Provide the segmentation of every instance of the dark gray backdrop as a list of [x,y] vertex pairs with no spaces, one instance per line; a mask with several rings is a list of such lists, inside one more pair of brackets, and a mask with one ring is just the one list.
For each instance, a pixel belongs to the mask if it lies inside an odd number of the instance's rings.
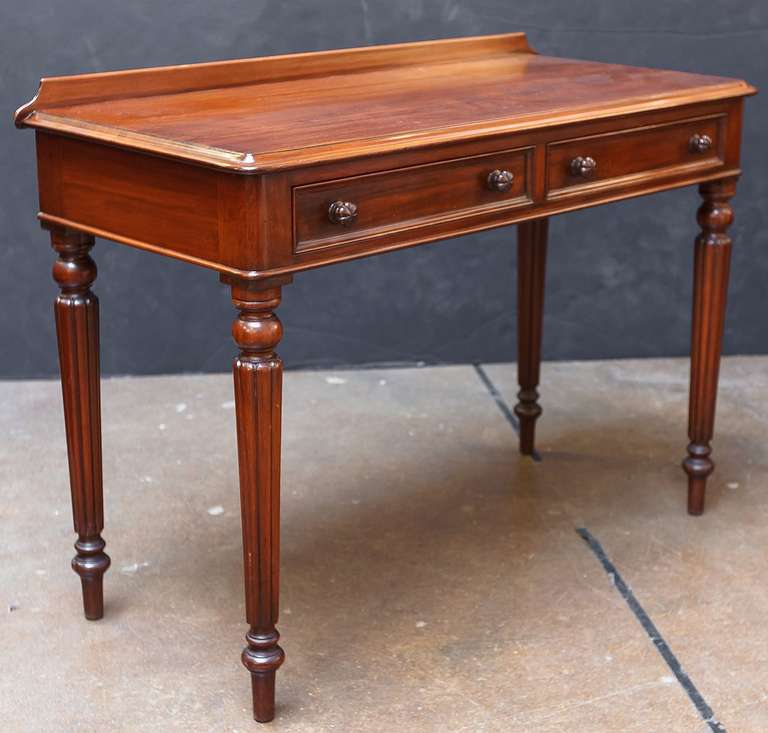
[[[416,0],[189,0],[183,3],[160,3],[149,0],[27,0],[0,6],[0,111],[0,222],[4,240],[0,285],[0,376],[42,376],[57,373],[51,302],[55,290],[49,274],[53,258],[46,235],[37,225],[33,133],[12,128],[11,111],[33,95],[42,76],[475,34],[526,31],[534,48],[546,54],[743,77],[767,92],[747,102],[743,176],[736,199],[735,247],[726,346],[728,353],[768,353],[766,302],[768,226],[765,206],[768,189],[768,4],[763,0],[621,0],[603,1]],[[515,232],[507,228],[302,274],[285,291],[280,313],[287,330],[281,352],[289,366],[411,361],[452,362],[512,360],[515,352]],[[687,354],[690,311],[692,246],[698,195],[687,189],[554,218],[551,225],[544,345],[545,359],[570,359]],[[94,252],[101,272],[96,286],[102,305],[102,355],[104,373],[130,373],[227,370],[234,350],[228,331],[233,314],[228,295],[214,273],[100,240]]]

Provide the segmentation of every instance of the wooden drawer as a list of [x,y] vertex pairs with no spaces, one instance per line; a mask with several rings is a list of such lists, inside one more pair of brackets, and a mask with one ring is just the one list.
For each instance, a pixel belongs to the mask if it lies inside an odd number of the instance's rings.
[[624,130],[550,143],[547,147],[547,198],[554,198],[566,195],[584,193],[586,189],[634,184],[650,179],[679,174],[688,169],[716,167],[723,164],[723,151],[725,139],[725,114]]
[[[294,238],[294,252],[299,253],[376,237],[468,217],[478,213],[500,211],[531,203],[530,186],[533,147],[497,152],[387,171],[297,186],[293,188]],[[330,209],[336,202],[353,204],[356,210],[354,219],[345,223],[334,222]],[[494,190],[488,178],[495,171],[509,172],[513,175],[508,190]],[[342,216],[350,212],[348,207],[340,212]]]

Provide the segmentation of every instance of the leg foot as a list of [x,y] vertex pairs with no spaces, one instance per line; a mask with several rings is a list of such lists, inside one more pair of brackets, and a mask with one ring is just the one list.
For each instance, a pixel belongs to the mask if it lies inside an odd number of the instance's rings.
[[253,712],[254,721],[264,723],[272,721],[275,716],[275,684],[276,674],[274,670],[270,672],[251,672],[252,686]]
[[689,443],[683,467],[688,476],[688,513],[699,516],[704,511],[706,480],[714,469],[710,443],[713,437],[716,399],[724,326],[732,241],[726,232],[733,220],[733,213],[729,201],[735,191],[735,179],[704,183],[699,188],[703,201],[697,217],[701,230],[695,245],[689,420]]
[[[519,445],[519,450],[522,455],[533,455],[535,448],[535,421],[542,414],[542,409],[535,403],[538,398],[538,392],[534,391],[532,397],[530,392],[521,390],[518,394],[519,403],[515,406],[515,412],[518,417],[520,426]],[[525,400],[530,399],[532,404],[526,405]]]
[[246,635],[248,645],[243,652],[242,659],[245,666],[251,673],[253,712],[254,719],[258,722],[269,722],[275,717],[275,685],[276,671],[284,661],[284,652],[278,644],[279,634],[276,630],[274,632],[260,635],[250,632]]
[[692,515],[702,515],[704,508],[706,481],[708,477],[714,470],[714,463],[709,457],[712,449],[707,445],[699,445],[691,442],[688,446],[688,456],[683,463],[684,469],[688,475],[688,512]]
[[80,576],[83,596],[84,614],[87,620],[97,620],[103,617],[103,576],[110,565],[110,557],[104,553],[105,541],[98,537],[92,540],[79,540],[74,544],[77,554],[72,561],[73,570]]
[[540,373],[546,255],[548,230],[548,219],[540,219],[518,224],[518,380],[521,388],[518,394],[518,402],[514,409],[520,423],[520,452],[524,455],[533,455],[535,447],[535,424],[542,411],[538,401],[539,394],[537,390]]

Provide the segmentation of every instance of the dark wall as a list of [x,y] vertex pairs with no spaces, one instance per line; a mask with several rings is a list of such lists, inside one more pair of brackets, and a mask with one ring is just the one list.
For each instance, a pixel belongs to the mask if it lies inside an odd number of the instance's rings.
[[[0,5],[0,167],[0,218],[3,253],[0,286],[0,376],[51,376],[57,369],[51,307],[54,287],[49,275],[53,257],[46,234],[37,226],[33,133],[14,129],[10,113],[33,95],[42,76],[464,35],[526,31],[534,48],[546,54],[743,77],[767,92],[747,102],[743,176],[736,201],[735,247],[726,346],[728,353],[768,353],[766,282],[768,278],[768,115],[768,4],[763,0],[614,0],[607,2],[476,0],[192,0],[182,3],[159,3],[152,0],[30,0]],[[287,330],[281,351],[289,366],[396,361],[490,361],[514,359],[515,231],[507,228],[302,274],[285,291],[280,313]],[[698,196],[693,188],[554,218],[552,223],[545,330],[545,359],[572,359],[686,354],[688,349],[692,252]],[[102,351],[104,373],[128,373],[226,370],[234,350],[229,334],[232,311],[228,295],[214,273],[100,240],[94,252],[101,272],[96,286],[102,304]]]

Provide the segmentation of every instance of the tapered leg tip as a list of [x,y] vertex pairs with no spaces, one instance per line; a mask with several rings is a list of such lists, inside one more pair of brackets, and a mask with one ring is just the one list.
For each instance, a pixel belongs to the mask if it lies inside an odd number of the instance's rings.
[[520,435],[519,448],[522,455],[532,456],[535,449],[535,429],[533,421],[521,421],[520,426]]
[[689,516],[699,516],[703,514],[705,502],[705,488],[706,482],[702,479],[692,479],[689,481],[688,500],[687,507]]
[[542,408],[535,402],[538,398],[538,394],[535,389],[527,390],[523,389],[517,394],[521,401],[514,406],[514,412],[518,419],[519,431],[519,450],[522,455],[532,456],[535,451],[535,432],[536,422],[542,413]]
[[81,577],[82,584],[83,604],[85,618],[88,620],[98,620],[102,618],[104,614],[103,593],[103,576],[89,578]]
[[262,672],[264,673],[251,672],[253,703],[253,716],[255,721],[262,723],[266,723],[272,721],[275,716],[275,671]]
[[704,504],[703,500],[699,500],[693,501],[689,500],[688,505],[687,511],[690,516],[699,516],[703,515],[704,511]]

